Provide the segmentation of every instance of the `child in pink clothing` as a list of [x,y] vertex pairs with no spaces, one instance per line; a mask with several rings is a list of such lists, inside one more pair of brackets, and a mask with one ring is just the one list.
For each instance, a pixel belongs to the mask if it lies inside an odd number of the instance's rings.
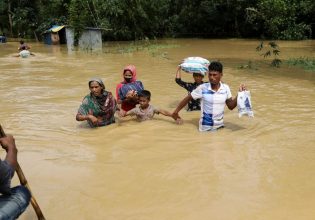
[[[145,90],[142,91],[142,92],[138,94],[139,106],[137,106],[134,108],[121,115],[123,117],[129,115],[131,116],[136,115],[138,121],[143,121],[148,120],[153,118],[155,114],[161,114],[170,117],[172,117],[172,114],[169,112],[168,111],[156,108],[152,105],[149,104],[151,96],[151,94],[149,91]],[[180,122],[180,120],[177,120],[177,122]]]

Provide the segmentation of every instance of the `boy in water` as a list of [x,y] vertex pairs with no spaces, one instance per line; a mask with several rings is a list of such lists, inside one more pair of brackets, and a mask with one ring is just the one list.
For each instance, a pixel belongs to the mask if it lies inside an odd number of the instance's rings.
[[[169,112],[168,111],[156,108],[153,106],[148,103],[150,103],[151,93],[147,90],[142,90],[138,95],[139,106],[137,106],[134,108],[124,113],[120,114],[121,117],[124,117],[129,115],[131,116],[136,115],[138,121],[143,121],[151,119],[154,117],[154,114],[161,114],[170,117],[172,117],[172,114]],[[181,119],[179,118],[175,121],[177,121],[177,123],[181,123]]]
[[[193,73],[193,77],[194,81],[193,83],[185,82],[181,80],[181,68],[179,65],[176,73],[175,82],[180,86],[184,88],[188,91],[188,95],[189,94],[200,85],[204,83],[203,81],[204,75],[205,74],[197,73]],[[200,111],[201,109],[200,103],[200,99],[196,99],[196,100],[193,99],[188,102],[187,111]]]

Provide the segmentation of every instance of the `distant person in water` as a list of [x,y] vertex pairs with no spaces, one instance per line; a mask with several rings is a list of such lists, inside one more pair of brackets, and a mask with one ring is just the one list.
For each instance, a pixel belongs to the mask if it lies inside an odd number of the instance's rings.
[[88,83],[90,94],[86,95],[83,100],[78,110],[76,117],[76,121],[87,121],[90,127],[96,127],[109,125],[116,122],[114,116],[116,109],[117,105],[116,101],[111,92],[105,90],[105,86],[102,80],[98,78],[92,78]]
[[20,42],[20,46],[18,48],[19,51],[25,50],[29,50],[32,48],[26,44],[22,39]]
[[137,76],[136,71],[136,67],[133,65],[129,65],[124,68],[123,73],[123,81],[117,85],[116,90],[117,101],[120,106],[121,111],[128,111],[134,108],[138,102],[138,95],[144,88],[142,82],[137,80],[136,77]]
[[[186,82],[182,81],[181,76],[181,68],[179,65],[176,72],[175,81],[179,86],[180,86],[187,90],[189,94],[200,85],[204,83],[203,81],[204,75],[200,73],[193,73],[193,77],[194,81],[193,83],[189,82]],[[200,103],[200,99],[195,99],[197,100],[192,99],[188,102],[187,107],[187,111],[197,111],[201,110]]]
[[[123,114],[120,114],[120,116],[124,117],[129,115],[132,116],[136,116],[138,121],[142,121],[149,120],[153,118],[155,114],[161,114],[165,116],[172,117],[172,113],[169,112],[165,110],[157,108],[150,104],[151,95],[150,91],[146,90],[142,90],[138,95],[139,105],[134,108]],[[176,121],[179,123],[181,122],[180,118],[179,117]]]
[[34,56],[35,56],[35,54],[31,52],[30,51],[30,46],[27,45],[27,43],[26,45],[22,39],[20,42],[20,46],[18,47],[19,53],[15,56],[18,57],[26,58],[31,55]]

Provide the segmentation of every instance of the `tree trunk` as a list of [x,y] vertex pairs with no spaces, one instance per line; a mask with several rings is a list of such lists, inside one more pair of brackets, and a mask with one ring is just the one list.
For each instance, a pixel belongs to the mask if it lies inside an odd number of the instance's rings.
[[36,39],[36,42],[40,41],[39,40],[35,31],[33,31],[35,39]]
[[11,5],[11,1],[9,0],[8,3],[8,16],[9,20],[10,32],[10,36],[13,37],[13,23],[12,18]]

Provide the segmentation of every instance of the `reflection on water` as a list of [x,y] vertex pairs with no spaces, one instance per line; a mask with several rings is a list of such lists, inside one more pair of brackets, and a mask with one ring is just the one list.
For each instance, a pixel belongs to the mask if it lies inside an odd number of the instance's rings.
[[[19,159],[33,192],[47,219],[188,219],[249,219],[293,219],[313,219],[315,212],[313,208],[315,193],[314,161],[315,151],[313,147],[315,123],[314,86],[315,78],[313,73],[294,68],[284,67],[277,69],[270,68],[264,63],[258,63],[262,58],[254,51],[259,41],[235,40],[213,40],[188,39],[182,40],[165,40],[160,43],[177,46],[161,47],[158,53],[147,50],[133,50],[128,53],[118,52],[124,43],[105,43],[104,53],[68,52],[66,47],[33,44],[32,49],[36,56],[25,59],[13,57],[17,47],[13,42],[0,46],[0,77],[1,81],[0,98],[0,121],[7,133],[14,133],[19,149]],[[88,92],[87,80],[93,76],[104,78],[106,88],[114,93],[117,82],[121,81],[123,67],[128,64],[136,64],[138,72],[138,77],[152,93],[152,105],[172,111],[187,93],[174,82],[176,66],[186,56],[201,56],[211,60],[218,59],[224,63],[224,82],[228,83],[235,95],[240,82],[246,83],[251,91],[255,118],[238,117],[237,111],[226,110],[225,119],[226,128],[216,132],[198,133],[199,112],[180,112],[185,122],[179,127],[171,119],[160,116],[151,121],[139,123],[129,118],[117,120],[116,124],[104,128],[90,129],[85,124],[75,121],[75,114],[83,98]],[[279,42],[282,59],[305,56],[315,57],[315,41]],[[249,61],[257,62],[258,70],[239,69],[236,67]],[[35,215],[31,207],[19,219],[34,219]],[[183,80],[192,81],[191,75],[183,73]]]

